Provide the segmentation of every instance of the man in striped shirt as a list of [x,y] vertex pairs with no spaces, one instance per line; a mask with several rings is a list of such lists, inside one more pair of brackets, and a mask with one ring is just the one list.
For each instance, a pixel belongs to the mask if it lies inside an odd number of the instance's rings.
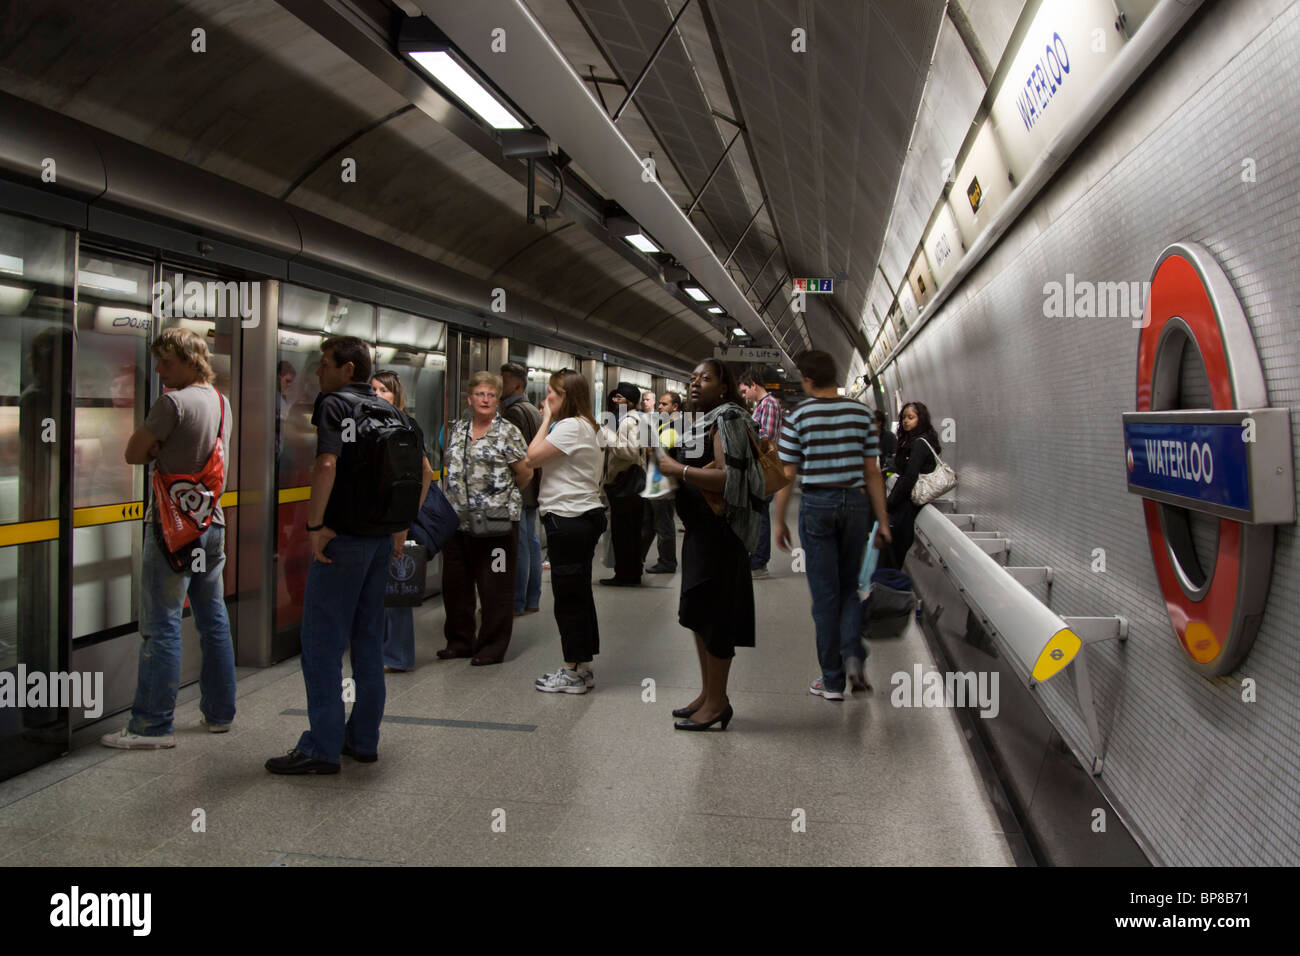
[[[753,415],[760,437],[768,438],[774,443],[779,442],[782,422],[782,411],[780,403],[768,392],[763,383],[767,378],[767,370],[761,366],[750,366],[739,378],[739,388],[743,399],[755,403]],[[758,542],[750,560],[751,574],[755,579],[767,577],[771,546],[770,497],[765,500]]]
[[843,701],[846,679],[856,690],[870,690],[864,670],[865,649],[860,636],[862,615],[856,587],[874,510],[883,540],[890,540],[884,485],[877,461],[878,447],[870,410],[864,405],[838,395],[836,362],[827,352],[807,351],[796,358],[807,398],[786,416],[779,443],[779,455],[791,482],[776,494],[776,544],[783,550],[791,550],[786,513],[796,474],[800,477],[799,535],[810,591],[821,677],[812,683],[809,691],[828,700]]

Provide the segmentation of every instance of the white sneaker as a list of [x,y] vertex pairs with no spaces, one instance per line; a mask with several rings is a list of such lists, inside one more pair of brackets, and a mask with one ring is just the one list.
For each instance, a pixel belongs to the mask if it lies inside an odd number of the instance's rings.
[[809,689],[811,694],[822,697],[827,700],[836,701],[842,701],[845,699],[843,691],[826,690],[823,685],[823,678],[818,677],[811,685]]
[[144,736],[131,733],[126,727],[117,732],[103,735],[100,739],[100,743],[105,746],[117,749],[131,750],[138,749],[166,749],[175,747],[174,733],[157,736]]
[[578,671],[572,671],[567,668],[562,668],[555,673],[547,675],[536,683],[535,689],[542,692],[553,693],[585,694],[588,690],[588,685],[583,674]]
[[200,724],[206,727],[210,733],[219,734],[229,732],[232,726],[232,723],[220,724],[210,723],[205,716],[201,715],[200,720]]
[[[583,679],[585,684],[588,689],[594,687],[594,673],[589,666],[584,663],[577,666],[576,671]],[[536,679],[534,684],[539,686],[551,680],[566,669],[562,666],[557,672],[546,674]]]

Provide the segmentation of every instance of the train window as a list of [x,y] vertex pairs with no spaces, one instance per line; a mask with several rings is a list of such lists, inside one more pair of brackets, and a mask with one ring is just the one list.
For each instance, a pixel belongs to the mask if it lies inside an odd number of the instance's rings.
[[376,350],[376,369],[385,368],[397,374],[403,385],[406,396],[406,412],[414,417],[424,431],[426,450],[432,467],[437,471],[441,466],[441,453],[437,440],[437,432],[442,422],[446,373],[446,357],[447,329],[444,323],[421,316],[380,308],[377,316],[379,345]]

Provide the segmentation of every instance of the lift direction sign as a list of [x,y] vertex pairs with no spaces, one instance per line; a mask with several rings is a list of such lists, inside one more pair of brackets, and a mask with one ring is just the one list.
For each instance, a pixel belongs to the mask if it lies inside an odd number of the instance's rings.
[[829,277],[821,278],[796,278],[792,279],[794,292],[803,292],[809,294],[831,294],[834,290],[834,279]]
[[747,347],[715,347],[714,352],[714,357],[720,360],[734,362],[752,362],[756,363],[771,362],[778,362],[782,359],[780,349],[774,349]]

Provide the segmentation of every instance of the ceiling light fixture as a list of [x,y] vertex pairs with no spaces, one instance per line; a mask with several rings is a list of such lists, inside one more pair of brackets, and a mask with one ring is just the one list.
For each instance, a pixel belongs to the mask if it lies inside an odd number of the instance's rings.
[[473,76],[445,50],[416,50],[407,53],[413,61],[472,112],[489,125],[498,130],[516,130],[524,128],[524,124],[516,118]]
[[733,334],[739,337],[747,337],[748,335],[745,329],[738,327],[733,330]]
[[656,253],[662,250],[642,233],[636,233],[623,237],[629,244],[641,251],[647,253]]
[[717,314],[725,314],[725,310],[718,306],[712,306],[707,309],[708,313]]
[[710,301],[708,294],[700,288],[696,286],[684,286],[683,291],[693,299],[699,302],[705,302]]
[[23,275],[24,260],[22,258],[0,254],[0,272],[3,272],[20,276]]

